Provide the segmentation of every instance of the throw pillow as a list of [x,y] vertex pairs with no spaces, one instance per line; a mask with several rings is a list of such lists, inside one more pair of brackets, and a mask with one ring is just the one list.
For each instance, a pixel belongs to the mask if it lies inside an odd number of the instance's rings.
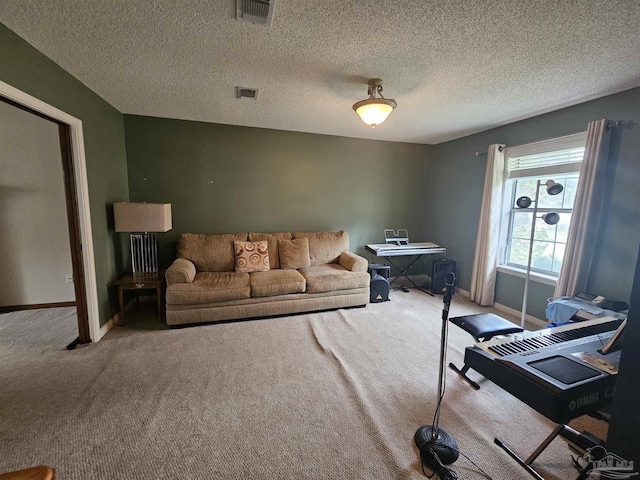
[[235,253],[235,273],[247,273],[263,271],[269,271],[270,265],[268,251],[268,241],[249,242],[248,241],[234,241]]
[[307,238],[298,238],[300,239],[286,240],[278,240],[278,250],[280,258],[280,265],[281,269],[297,269],[310,266],[309,243]]

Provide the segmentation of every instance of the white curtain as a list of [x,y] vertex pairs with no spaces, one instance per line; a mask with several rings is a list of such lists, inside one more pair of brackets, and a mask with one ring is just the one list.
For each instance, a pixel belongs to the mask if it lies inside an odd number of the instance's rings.
[[609,147],[609,134],[606,128],[607,120],[602,120],[588,123],[586,146],[579,179],[570,227],[562,266],[553,296],[573,295],[581,291],[586,291],[589,274],[595,252],[595,241],[598,229],[601,222],[602,206],[606,182],[605,177],[607,166]]
[[470,295],[470,300],[485,306],[494,304],[496,272],[499,250],[499,239],[503,193],[505,177],[505,160],[503,152],[505,145],[495,144],[489,146],[482,204],[471,280]]

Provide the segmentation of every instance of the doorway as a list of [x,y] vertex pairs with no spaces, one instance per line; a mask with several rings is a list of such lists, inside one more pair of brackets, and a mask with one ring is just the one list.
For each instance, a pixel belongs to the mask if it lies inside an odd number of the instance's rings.
[[[13,173],[18,185],[4,187],[11,200],[22,197],[26,203],[4,202],[6,208],[11,209],[10,203],[21,205],[22,210],[17,214],[26,216],[23,224],[34,223],[30,232],[17,238],[12,239],[15,249],[18,259],[14,261],[16,283],[12,297],[9,291],[0,308],[0,312],[27,310],[50,307],[75,306],[77,322],[77,338],[70,345],[90,342],[92,338],[89,320],[82,237],[76,177],[76,166],[74,162],[72,131],[70,125],[48,115],[0,95],[0,107],[14,119],[18,118],[43,128],[42,132],[47,132],[49,143],[41,147],[56,150],[57,165],[40,164],[30,172],[29,167],[23,168],[22,177],[37,177],[40,181],[35,183],[28,181],[21,186],[18,171],[7,172],[5,179]],[[48,198],[55,198],[57,194],[61,203],[46,204]],[[38,144],[38,138],[19,139],[26,142]],[[56,277],[55,281],[49,278],[53,272]],[[24,277],[21,286],[19,277]],[[20,163],[14,163],[14,169]],[[37,236],[42,239],[39,244]]]

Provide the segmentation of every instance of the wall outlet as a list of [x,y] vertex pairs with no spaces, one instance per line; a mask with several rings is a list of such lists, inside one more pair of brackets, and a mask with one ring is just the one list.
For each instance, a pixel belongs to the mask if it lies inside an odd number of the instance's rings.
[[65,282],[68,284],[73,283],[73,275],[71,274],[66,274],[65,277]]

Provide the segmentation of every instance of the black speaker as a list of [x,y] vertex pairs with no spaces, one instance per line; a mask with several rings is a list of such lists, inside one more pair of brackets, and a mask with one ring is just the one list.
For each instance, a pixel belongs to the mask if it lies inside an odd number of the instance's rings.
[[431,293],[439,295],[444,294],[445,290],[445,281],[447,273],[456,273],[456,261],[440,258],[432,260],[431,279]]
[[370,303],[379,303],[389,300],[389,293],[390,287],[389,283],[390,271],[390,265],[372,264],[369,267],[369,274],[371,275],[370,290]]

